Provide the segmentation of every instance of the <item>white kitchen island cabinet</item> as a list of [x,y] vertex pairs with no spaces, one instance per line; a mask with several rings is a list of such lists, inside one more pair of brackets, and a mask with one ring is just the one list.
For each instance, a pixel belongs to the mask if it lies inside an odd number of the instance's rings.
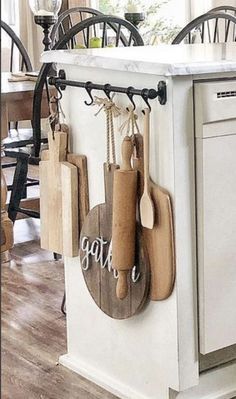
[[[87,289],[81,270],[79,258],[65,258],[68,352],[60,357],[60,363],[88,378],[119,397],[127,399],[224,399],[236,397],[236,162],[236,44],[197,44],[135,48],[61,51],[51,51],[42,55],[42,62],[56,62],[58,69],[65,69],[66,79],[135,88],[156,88],[159,81],[164,80],[167,85],[167,103],[161,106],[157,99],[151,100],[150,175],[153,180],[169,191],[173,202],[176,260],[176,279],[173,294],[164,301],[150,302],[141,313],[127,320],[114,320],[105,315],[95,304]],[[63,106],[67,122],[71,126],[73,152],[85,154],[88,160],[90,207],[103,202],[104,198],[102,165],[105,160],[105,128],[103,111],[94,117],[97,108],[83,104],[88,95],[84,89],[67,87],[63,94]],[[115,98],[118,105],[126,107],[129,99],[123,94],[117,94]],[[141,127],[142,110],[144,104],[141,98],[135,97]],[[121,137],[117,131],[116,136],[117,154],[120,147]],[[93,95],[104,97],[104,93],[94,91]],[[123,122],[122,118],[117,118],[117,127]]]

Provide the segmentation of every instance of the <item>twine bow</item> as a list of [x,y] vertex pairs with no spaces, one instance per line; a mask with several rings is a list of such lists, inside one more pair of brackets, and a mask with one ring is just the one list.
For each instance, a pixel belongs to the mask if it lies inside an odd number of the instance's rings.
[[53,95],[50,99],[49,104],[50,115],[49,116],[49,123],[52,131],[53,137],[54,140],[54,134],[57,125],[60,125],[60,115],[62,115],[63,121],[64,124],[65,120],[65,115],[62,108],[61,104],[58,98],[54,96]]
[[[119,129],[122,135],[123,133],[123,132],[126,128],[126,135],[131,136],[134,141],[135,129],[138,134],[140,134],[140,132],[137,121],[138,117],[138,115],[134,112],[133,108],[131,108],[127,107],[126,110],[128,114],[128,115],[127,119],[123,122]],[[130,133],[131,130],[131,135]]]
[[112,159],[112,163],[116,164],[115,140],[114,131],[114,126],[113,119],[114,117],[118,117],[121,113],[120,109],[113,101],[114,95],[113,95],[111,100],[107,98],[103,98],[95,97],[94,104],[100,106],[100,108],[98,111],[95,115],[96,117],[103,109],[106,115],[106,131],[107,153],[107,167],[109,170],[111,163],[110,158],[110,154],[111,152]]

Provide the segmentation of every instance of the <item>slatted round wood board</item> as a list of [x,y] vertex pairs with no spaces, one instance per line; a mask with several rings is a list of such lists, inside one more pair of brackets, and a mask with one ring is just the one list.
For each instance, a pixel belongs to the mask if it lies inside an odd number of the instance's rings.
[[105,203],[98,205],[91,210],[87,216],[82,227],[80,238],[80,260],[84,278],[88,289],[97,306],[105,313],[109,316],[115,319],[126,319],[136,314],[142,309],[148,298],[149,284],[149,280],[150,276],[147,258],[142,241],[141,230],[137,222],[136,247],[136,254],[135,265],[128,277],[128,294],[126,298],[122,300],[117,298],[116,293],[117,278],[116,273],[111,266],[111,247],[112,225],[112,201],[113,179],[114,170],[117,169],[117,165],[111,165],[109,171],[104,164],[105,192]]

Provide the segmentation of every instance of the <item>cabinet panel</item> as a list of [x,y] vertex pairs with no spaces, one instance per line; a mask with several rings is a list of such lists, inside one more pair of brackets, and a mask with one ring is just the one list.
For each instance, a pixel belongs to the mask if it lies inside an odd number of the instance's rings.
[[[200,353],[205,354],[236,343],[236,134],[226,136],[201,139],[196,139],[197,192],[197,217],[198,239],[198,264],[199,286],[199,307]],[[235,122],[235,134],[236,132],[236,119]]]
[[195,135],[199,138],[203,138],[226,135],[232,133],[232,127],[236,114],[236,79],[234,80],[226,80],[200,83],[194,84],[195,102],[195,111],[196,109],[195,118],[196,123],[195,126]]

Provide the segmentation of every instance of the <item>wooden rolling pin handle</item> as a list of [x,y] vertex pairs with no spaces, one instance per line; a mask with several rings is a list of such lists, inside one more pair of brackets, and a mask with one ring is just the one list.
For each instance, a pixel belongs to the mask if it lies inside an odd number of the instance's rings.
[[128,291],[127,276],[128,272],[134,266],[135,236],[136,206],[137,174],[137,172],[132,169],[131,162],[133,151],[133,143],[131,137],[126,136],[122,143],[122,162],[121,169],[116,171],[114,175],[113,198],[113,211],[112,234],[112,267],[118,271],[118,280],[116,290],[116,294],[119,299],[124,299],[127,295]]
[[121,148],[122,155],[122,159],[121,170],[130,171],[128,170],[133,170],[131,164],[131,159],[133,154],[133,150],[134,148],[133,143],[130,136],[125,136],[123,141],[122,144],[122,150]]
[[126,271],[119,271],[118,274],[118,280],[116,288],[116,294],[118,298],[118,299],[122,300],[127,296],[128,292],[128,286],[127,279],[128,271],[124,270]]

